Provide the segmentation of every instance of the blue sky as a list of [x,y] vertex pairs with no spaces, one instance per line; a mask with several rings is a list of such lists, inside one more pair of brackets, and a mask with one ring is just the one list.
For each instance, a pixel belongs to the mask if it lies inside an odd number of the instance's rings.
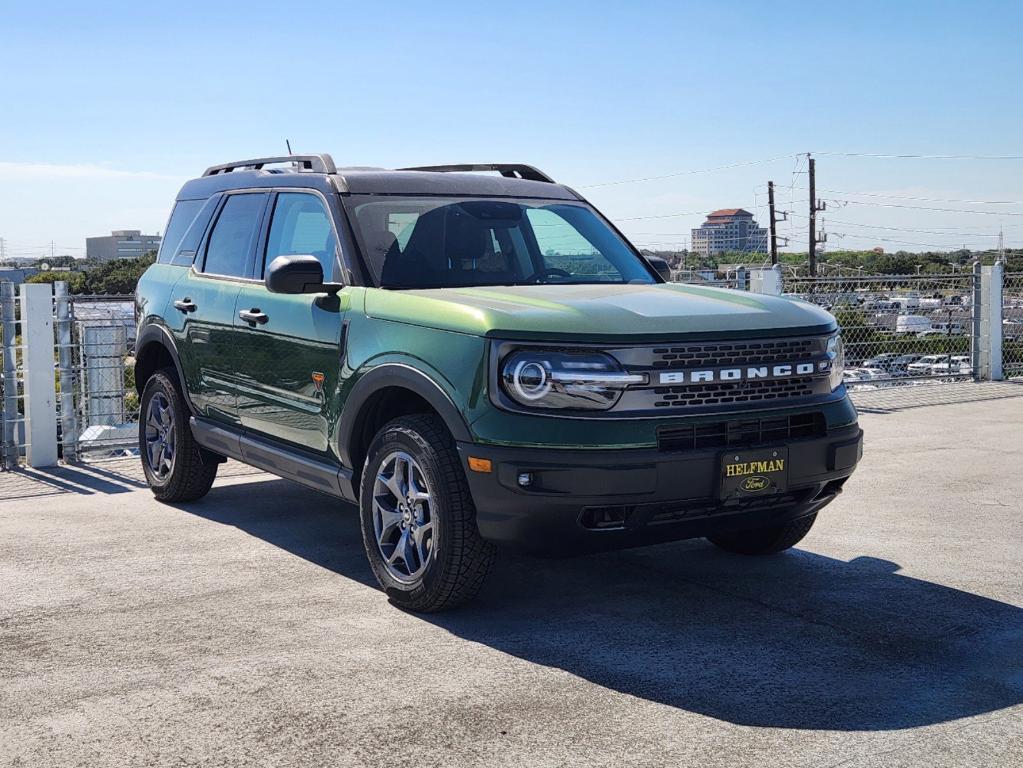
[[[46,252],[52,239],[60,252],[82,253],[85,237],[117,228],[162,229],[179,183],[218,161],[283,152],[286,137],[297,151],[329,151],[340,164],[385,166],[483,160],[530,162],[582,190],[640,244],[680,245],[705,212],[720,207],[765,205],[764,183],[771,177],[779,186],[779,206],[806,215],[805,175],[793,173],[798,152],[904,153],[930,155],[1023,155],[1023,55],[1018,46],[1023,4],[1016,2],[697,3],[669,2],[197,3],[188,0],[145,7],[137,3],[4,3],[0,63],[0,232],[12,253]],[[1023,240],[1023,160],[943,160],[867,158],[820,154],[817,161],[820,196],[834,200],[824,220],[834,246],[922,249],[931,245],[989,245],[1001,225],[1011,246]],[[768,162],[630,184],[590,185],[772,159]],[[795,217],[780,230],[805,247],[805,221]],[[921,211],[924,207],[988,212]]]

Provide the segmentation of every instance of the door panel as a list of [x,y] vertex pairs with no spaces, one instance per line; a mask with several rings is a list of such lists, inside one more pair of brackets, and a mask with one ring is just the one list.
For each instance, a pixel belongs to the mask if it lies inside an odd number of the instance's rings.
[[[250,283],[241,287],[236,304],[233,354],[236,361],[232,384],[237,397],[237,414],[243,426],[261,434],[289,442],[310,450],[327,453],[333,426],[337,420],[342,324],[350,302],[349,289],[344,289],[335,297],[323,296],[272,294],[262,284]],[[237,313],[256,311],[267,317],[264,322],[246,322]]]
[[239,364],[235,337],[236,303],[239,290],[250,278],[256,243],[269,195],[258,190],[226,194],[214,215],[214,223],[202,242],[192,266],[174,288],[167,313],[176,325],[174,331],[188,394],[199,413],[222,422],[237,423],[236,396],[233,387],[236,369]]
[[187,390],[192,402],[201,414],[230,423],[237,423],[235,397],[232,387],[232,368],[236,364],[233,347],[235,306],[240,283],[203,277],[189,269],[181,280],[175,285],[167,312],[168,324],[172,323]]

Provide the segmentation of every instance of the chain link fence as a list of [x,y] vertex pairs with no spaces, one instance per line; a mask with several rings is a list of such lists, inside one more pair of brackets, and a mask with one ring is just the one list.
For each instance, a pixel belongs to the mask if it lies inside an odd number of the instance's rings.
[[[932,383],[972,380],[979,366],[975,338],[979,338],[979,274],[969,272],[952,275],[786,278],[785,294],[799,297],[833,312],[841,326],[846,347],[847,383],[853,392]],[[132,296],[67,296],[65,284],[54,285],[54,360],[57,371],[56,426],[60,456],[67,460],[121,457],[136,454],[139,406],[134,384],[134,305]],[[25,399],[18,286],[0,281],[0,402],[3,408],[0,435],[0,468],[12,468],[26,451]],[[1023,273],[1008,273],[1003,280],[1002,349],[1004,377],[1023,377]],[[749,272],[738,268],[718,277],[693,271],[675,271],[673,278],[694,284],[749,289]]]
[[67,355],[76,384],[74,406],[77,424],[76,452],[85,458],[117,457],[136,451],[139,410],[139,403],[134,384],[134,305],[132,296],[73,296],[70,316],[71,326],[67,341]]
[[2,362],[0,384],[2,411],[0,421],[0,468],[9,469],[15,466],[25,447],[24,387],[19,360],[21,352],[20,321],[16,286],[9,281],[0,282],[0,358]]
[[1003,371],[1006,378],[1023,377],[1023,273],[1006,273],[1003,285]]
[[835,315],[842,330],[846,359],[846,383],[853,390],[973,378],[975,363],[973,354],[975,286],[977,279],[972,273],[936,276],[813,278],[788,278],[785,283],[785,293],[818,305]]

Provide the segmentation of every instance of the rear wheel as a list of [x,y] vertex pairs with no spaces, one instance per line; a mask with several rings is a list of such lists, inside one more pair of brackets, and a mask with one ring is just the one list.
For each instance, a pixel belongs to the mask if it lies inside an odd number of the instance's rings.
[[748,555],[763,555],[777,553],[792,547],[804,538],[813,526],[817,515],[814,513],[783,524],[708,537],[709,541],[720,548],[730,552]]
[[393,603],[409,610],[432,612],[450,608],[470,600],[479,590],[493,562],[493,547],[481,538],[476,523],[476,512],[452,437],[436,416],[416,415],[395,419],[382,428],[371,445],[361,481],[360,512],[363,541],[373,573]]
[[143,469],[148,483],[157,500],[168,502],[184,502],[199,499],[209,491],[217,472],[217,463],[210,457],[204,457],[202,450],[193,437],[188,421],[189,412],[182,396],[174,381],[176,373],[173,369],[160,369],[146,382],[141,399],[139,430],[139,448]]

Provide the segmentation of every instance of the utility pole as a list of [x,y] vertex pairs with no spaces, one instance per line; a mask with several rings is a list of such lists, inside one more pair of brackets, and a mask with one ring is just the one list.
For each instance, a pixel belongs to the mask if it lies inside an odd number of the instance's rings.
[[[777,264],[778,260],[777,251],[779,239],[783,241],[782,245],[787,247],[789,244],[789,239],[785,237],[779,238],[777,234],[777,223],[780,221],[788,221],[788,211],[777,212],[775,207],[774,190],[774,181],[768,181],[768,197],[770,216],[770,252],[772,265]],[[781,219],[777,218],[780,212]]]
[[807,152],[808,162],[809,196],[809,249],[808,268],[811,276],[816,276],[817,258],[816,249],[818,242],[823,242],[827,238],[818,236],[816,217],[817,213],[826,210],[826,203],[817,201],[815,187],[815,160]]
[[6,259],[6,242],[4,238],[0,236],[0,263]]

